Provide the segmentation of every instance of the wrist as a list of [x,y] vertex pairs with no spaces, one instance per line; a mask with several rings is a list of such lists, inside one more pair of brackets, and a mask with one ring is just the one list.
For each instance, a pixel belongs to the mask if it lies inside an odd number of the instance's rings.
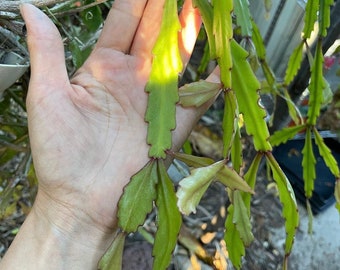
[[[97,269],[98,262],[109,246],[113,239],[113,232],[100,230],[90,222],[84,223],[85,219],[80,218],[81,215],[77,214],[77,209],[71,209],[50,201],[47,201],[39,194],[35,203],[31,211],[6,255],[1,263],[0,269],[22,269],[23,264],[27,270],[32,269]],[[11,259],[13,256],[15,260]]]

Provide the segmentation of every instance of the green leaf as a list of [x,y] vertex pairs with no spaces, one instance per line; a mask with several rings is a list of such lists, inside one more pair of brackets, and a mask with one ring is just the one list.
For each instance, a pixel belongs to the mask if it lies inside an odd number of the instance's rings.
[[230,41],[233,37],[232,18],[231,13],[233,9],[233,0],[226,0],[224,1],[214,1],[213,6],[213,33],[215,37],[216,55],[217,59],[220,69],[220,78],[224,88],[228,89],[232,89],[231,78],[231,71],[233,63],[231,55]]
[[173,157],[187,164],[188,166],[197,168],[198,167],[202,167],[210,165],[214,163],[215,162],[213,159],[204,157],[199,157],[182,153],[181,152],[178,152],[174,153],[170,153]]
[[157,160],[158,168],[158,173],[159,181],[157,185],[157,196],[156,205],[158,209],[158,227],[157,232],[155,236],[155,240],[153,250],[154,261],[153,264],[153,269],[161,270],[166,269],[170,262],[171,258],[172,251],[173,251],[177,242],[177,238],[181,225],[181,215],[176,205],[177,203],[176,196],[173,185],[166,171],[163,160]]
[[226,219],[225,226],[226,230],[224,239],[225,239],[226,244],[228,252],[229,258],[236,269],[240,269],[241,267],[241,260],[243,255],[244,257],[245,253],[245,247],[243,242],[237,229],[236,230],[236,226],[233,222],[234,209],[234,205],[232,203],[228,208],[228,214]]
[[340,179],[339,177],[336,181],[335,185],[335,189],[334,194],[336,201],[336,207],[338,210],[340,215]]
[[119,202],[118,207],[118,218],[119,226],[123,231],[128,232],[135,232],[139,226],[143,224],[146,216],[151,211],[153,206],[153,202],[156,197],[156,185],[158,180],[157,169],[157,163],[152,159],[147,165],[131,178],[131,180],[128,185],[124,188],[124,192]]
[[75,67],[78,68],[84,63],[88,55],[85,55],[81,49],[78,42],[74,39],[70,42],[69,47],[69,48],[72,54],[72,61]]
[[291,139],[298,133],[302,131],[305,129],[305,125],[297,125],[299,126],[294,126],[286,128],[280,129],[282,130],[278,130],[269,138],[269,142],[273,145],[271,146],[276,146],[286,142],[290,139]]
[[98,269],[101,270],[121,270],[122,268],[122,262],[123,252],[125,240],[125,235],[123,232],[119,232],[116,236],[108,250],[104,255],[99,262]]
[[178,94],[178,75],[182,68],[182,64],[178,46],[178,32],[180,29],[180,25],[177,14],[177,1],[167,0],[164,7],[163,16],[160,33],[153,50],[154,55],[150,77],[145,89],[149,94],[147,110],[145,116],[145,120],[149,123],[148,128],[147,143],[150,144],[149,156],[156,158],[166,158],[165,151],[171,148],[172,140],[171,131],[175,128],[176,122],[175,116],[176,104],[179,99]]
[[323,92],[325,85],[323,75],[323,62],[324,60],[322,50],[322,45],[321,40],[318,40],[315,57],[314,60],[311,71],[311,78],[309,88],[310,95],[309,100],[309,106],[307,115],[308,115],[307,123],[311,125],[315,125],[320,112],[321,105],[323,100]]
[[313,150],[311,131],[311,129],[307,127],[306,131],[304,148],[302,150],[303,157],[302,161],[303,173],[304,185],[305,193],[307,198],[311,198],[313,190],[314,190],[314,181],[316,177],[316,171],[315,167],[316,161]]
[[237,130],[238,128],[238,116],[239,116],[237,100],[235,94],[232,90],[229,90],[225,91],[225,96],[224,98],[225,102],[223,120],[222,126],[223,132],[223,147],[224,145],[223,153],[224,157],[228,157],[229,155],[230,150],[233,145],[234,138]]
[[261,63],[262,70],[265,77],[267,81],[268,85],[272,90],[272,91],[277,92],[276,87],[276,78],[274,73],[268,64],[266,60],[263,60]]
[[233,166],[233,167],[237,173],[240,173],[240,170],[243,163],[243,159],[242,152],[243,151],[241,139],[240,129],[241,128],[237,127],[236,133],[234,137],[233,143],[231,149],[231,159]]
[[301,66],[302,59],[303,53],[304,42],[302,41],[294,50],[289,59],[288,66],[286,70],[285,78],[284,79],[284,83],[285,85],[289,85],[292,81],[296,75]]
[[302,33],[303,31],[303,39],[309,39],[314,28],[314,24],[317,19],[317,15],[319,4],[319,0],[308,0],[307,3],[305,10],[304,27]]
[[253,20],[252,23],[252,27],[253,31],[252,38],[258,57],[261,61],[265,60],[266,56],[266,51],[262,37],[258,28],[255,22]]
[[323,37],[326,37],[327,35],[327,29],[330,25],[330,13],[331,5],[335,4],[333,0],[322,0],[320,1],[319,14],[319,35]]
[[325,144],[323,139],[315,127],[313,130],[313,132],[315,136],[315,140],[316,144],[318,147],[320,155],[322,156],[325,163],[332,173],[336,178],[340,178],[340,174],[338,165],[336,160],[332,154],[331,151],[326,144]]
[[240,192],[238,191],[234,191],[233,194],[234,213],[233,218],[233,222],[236,226],[236,227],[245,246],[249,246],[251,244],[254,239],[254,237],[251,231],[252,227],[250,222],[250,218],[248,214],[248,211],[245,205]]
[[[235,207],[236,202],[235,201],[230,205],[228,209],[228,213],[225,224],[226,228],[225,238],[226,244],[228,249],[229,257],[233,264],[237,268],[241,268],[241,259],[245,252],[245,244],[242,239],[247,239],[247,236],[242,236],[234,223]],[[244,177],[246,181],[252,189],[254,189],[257,176],[257,172],[263,155],[258,153],[255,157],[252,163]],[[242,199],[244,203],[244,207],[246,208],[245,212],[249,221],[250,216],[250,210],[251,194],[249,193],[242,192]],[[251,232],[248,231],[249,236],[251,239]],[[249,244],[246,240],[245,242],[248,244]]]
[[296,125],[297,125],[304,122],[304,120],[297,106],[292,100],[286,87],[283,90],[283,97],[281,94],[280,96],[286,100],[288,108],[289,114],[289,115],[292,119]]
[[249,7],[249,1],[247,0],[236,0],[238,1],[234,1],[234,12],[236,16],[236,19],[237,25],[241,27],[241,32],[242,36],[249,37],[251,37],[252,33],[252,28],[251,17]]
[[222,87],[220,83],[216,83],[208,82],[204,80],[200,80],[200,81],[195,82],[182,86],[179,90],[180,104],[185,107],[196,106],[194,107],[199,107],[214,97],[216,97],[221,90],[221,86]]
[[209,53],[211,58],[214,59],[217,57],[216,54],[216,48],[214,35],[213,30],[213,8],[209,1],[203,0],[193,0],[193,7],[198,8],[204,24],[208,39],[209,47]]
[[252,71],[250,66],[246,59],[247,53],[243,48],[234,41],[231,44],[234,67],[233,67],[232,71],[233,89],[235,92],[239,106],[240,113],[243,113],[247,133],[253,137],[255,149],[258,151],[271,151],[272,147],[268,141],[269,133],[267,125],[264,119],[266,116],[265,110],[258,103],[260,97],[257,91],[259,90],[260,84]]
[[[82,21],[91,32],[94,32],[99,29],[99,28],[103,22],[101,9],[100,8],[99,6],[94,6],[89,8],[88,8],[81,12],[80,11],[80,16],[82,20]],[[84,3],[84,5],[89,4],[93,2],[92,0],[86,0]]]
[[245,180],[233,169],[229,167],[225,164],[222,169],[218,171],[218,172],[216,176],[217,180],[226,186],[233,190],[240,190],[246,192],[252,193],[253,194],[254,192],[249,186]]
[[286,258],[290,254],[293,245],[296,229],[299,223],[299,218],[297,205],[295,197],[294,192],[287,178],[281,169],[279,165],[272,154],[273,153],[267,152],[266,155],[267,160],[273,173],[273,178],[277,184],[279,195],[280,200],[283,206],[283,215],[285,219],[285,227],[287,235],[286,234],[285,248]]
[[[244,178],[247,183],[250,187],[250,188],[254,190],[255,188],[255,184],[256,182],[258,169],[263,156],[263,154],[261,153],[257,153],[252,162],[247,172],[244,176]],[[250,216],[250,212],[251,194],[249,193],[242,193],[242,196],[245,203],[245,205],[248,211],[248,215]]]
[[177,204],[179,209],[183,214],[188,215],[192,212],[196,214],[196,208],[200,201],[203,195],[206,191],[209,186],[214,179],[218,171],[221,170],[224,165],[224,161],[220,161],[211,165],[204,167],[194,169],[189,176],[182,179],[179,183],[179,188],[177,192],[178,203]]

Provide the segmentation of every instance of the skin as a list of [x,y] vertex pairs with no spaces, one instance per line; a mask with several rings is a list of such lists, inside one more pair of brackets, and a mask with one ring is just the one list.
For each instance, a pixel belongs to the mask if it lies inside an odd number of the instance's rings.
[[[150,73],[152,60],[152,49],[156,41],[161,22],[164,0],[116,0],[109,14],[101,35],[90,57],[70,80],[68,76],[64,60],[64,51],[61,38],[55,26],[41,11],[29,4],[21,5],[21,12],[27,26],[27,39],[31,60],[31,77],[27,102],[27,109],[32,153],[39,184],[37,197],[32,209],[7,253],[0,263],[0,269],[96,269],[98,262],[111,243],[117,222],[116,215],[116,207],[124,186],[128,183],[132,175],[139,171],[148,161],[148,151],[149,147],[146,143],[147,125],[144,120],[148,97],[144,89]],[[187,1],[180,15],[180,20],[183,28],[179,35],[181,54],[184,65],[189,60],[201,22],[197,11],[193,9],[191,1]],[[194,124],[209,106],[207,104],[198,109],[177,107],[177,127],[173,133],[174,150],[178,150],[190,132]],[[207,80],[216,82],[220,81],[217,70]]]

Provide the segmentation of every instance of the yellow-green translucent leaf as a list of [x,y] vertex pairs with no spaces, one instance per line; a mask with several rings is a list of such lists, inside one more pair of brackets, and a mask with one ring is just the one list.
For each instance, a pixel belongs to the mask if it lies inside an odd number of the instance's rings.
[[158,169],[159,181],[157,185],[157,196],[156,205],[158,209],[157,225],[157,231],[155,236],[155,240],[153,250],[154,261],[153,264],[153,269],[161,270],[165,270],[169,264],[171,260],[171,255],[175,247],[177,242],[177,238],[181,225],[182,220],[181,215],[176,205],[177,203],[176,196],[173,185],[168,175],[163,161],[159,160],[157,163],[158,165]]
[[305,193],[307,198],[311,198],[313,190],[314,190],[314,181],[316,177],[316,167],[315,169],[316,160],[314,155],[313,148],[311,132],[310,128],[306,129],[305,141],[304,148],[303,146],[302,152],[303,156],[302,161],[303,173],[304,185]]
[[269,139],[270,143],[274,146],[276,146],[286,142],[290,139],[291,139],[298,133],[305,129],[305,125],[297,125],[299,126],[294,126],[281,129],[282,130],[277,130]]
[[235,94],[232,90],[227,90],[226,92],[225,90],[225,94],[224,101],[225,99],[224,113],[222,126],[223,132],[223,147],[224,145],[223,153],[224,157],[227,157],[233,144],[234,138],[235,135],[238,127],[238,118],[239,114],[238,110],[238,106]]
[[222,1],[214,1],[213,6],[213,33],[215,37],[216,54],[217,60],[219,64],[220,70],[220,77],[223,84],[224,88],[231,89],[231,79],[232,59],[231,54],[230,41],[233,35],[232,20],[231,13],[233,9],[233,0],[224,0]]
[[178,93],[178,75],[182,68],[182,64],[178,46],[178,32],[180,29],[180,25],[177,14],[177,1],[171,0],[167,0],[164,7],[163,16],[160,33],[153,50],[154,55],[150,77],[145,89],[149,93],[148,104],[145,119],[148,123],[148,130],[147,141],[150,145],[149,156],[156,158],[166,158],[165,151],[171,148],[172,140],[171,131],[175,128],[176,122],[175,116],[176,104],[179,100]]
[[236,269],[240,269],[241,267],[241,260],[243,255],[244,257],[245,253],[245,247],[243,242],[237,229],[236,230],[236,226],[233,222],[234,209],[234,205],[232,203],[228,208],[228,214],[226,219],[225,226],[226,230],[224,239],[225,239],[226,244],[228,252],[229,258]]
[[213,98],[214,97],[221,91],[221,85],[220,83],[216,83],[208,82],[204,80],[199,81],[188,84],[185,85],[180,88],[179,91],[180,104],[185,107],[193,106],[198,107],[202,105]]
[[236,19],[237,25],[241,27],[241,32],[242,36],[249,37],[251,37],[252,33],[252,28],[251,17],[249,7],[249,1],[247,0],[237,0],[235,1],[234,2],[234,12],[236,16]]
[[281,169],[274,157],[270,152],[267,152],[266,155],[267,160],[273,173],[273,178],[277,184],[279,195],[280,200],[283,206],[283,215],[285,219],[286,238],[285,245],[285,253],[287,257],[291,252],[294,240],[296,229],[299,223],[299,218],[297,205],[294,192],[286,176]]
[[319,16],[319,35],[323,37],[326,37],[327,33],[327,29],[330,25],[330,13],[331,5],[335,2],[332,0],[322,0],[320,1]]
[[145,167],[132,177],[128,185],[124,188],[124,192],[119,202],[118,215],[119,226],[123,231],[128,232],[135,232],[139,226],[143,224],[146,216],[151,211],[153,206],[153,202],[156,197],[156,184],[158,179],[157,170],[157,163],[154,161],[150,161]]
[[285,85],[289,85],[292,81],[300,68],[302,60],[304,43],[303,40],[294,50],[289,59],[288,66],[286,70],[286,72],[284,80]]
[[253,137],[255,149],[263,151],[270,151],[272,148],[268,141],[269,133],[267,125],[265,121],[266,113],[264,109],[258,102],[260,98],[258,92],[260,85],[249,64],[246,59],[247,53],[243,48],[234,41],[232,43],[233,66],[232,72],[233,88],[235,92],[239,106],[240,113],[242,113],[244,118],[247,133]]
[[233,194],[234,213],[233,218],[233,222],[236,226],[236,227],[245,246],[249,246],[250,245],[254,238],[254,237],[251,231],[252,227],[250,222],[250,218],[248,214],[248,211],[245,205],[240,192],[238,191],[234,191]]
[[332,173],[336,178],[340,178],[340,174],[338,165],[336,160],[332,154],[331,151],[326,144],[325,144],[323,139],[315,127],[314,130],[315,140],[317,147],[318,145],[319,152],[323,159],[326,165],[330,170]]
[[119,232],[116,236],[108,250],[104,255],[99,262],[98,267],[99,270],[121,270],[122,268],[122,262],[123,252],[125,240],[125,235],[123,232]]
[[308,0],[306,6],[304,22],[303,35],[303,39],[307,39],[310,38],[311,32],[312,32],[314,28],[314,24],[317,19],[317,15],[319,4],[319,0]]
[[316,52],[311,71],[311,78],[309,88],[310,95],[309,100],[309,106],[307,115],[308,115],[307,123],[311,125],[315,125],[318,117],[320,113],[320,109],[323,99],[323,91],[325,87],[323,75],[323,64],[324,58],[323,60],[322,45],[320,39],[317,44]]
[[203,195],[211,183],[214,179],[218,171],[221,170],[224,165],[224,161],[220,161],[211,165],[204,167],[194,169],[188,177],[186,177],[179,182],[179,188],[177,192],[177,196],[178,200],[177,204],[180,211],[186,215],[189,215],[191,212],[196,213],[196,208],[200,201]]

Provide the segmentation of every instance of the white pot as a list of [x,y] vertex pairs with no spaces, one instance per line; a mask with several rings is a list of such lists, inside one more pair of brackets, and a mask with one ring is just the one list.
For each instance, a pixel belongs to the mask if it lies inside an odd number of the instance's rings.
[[4,90],[5,90],[17,81],[25,72],[28,68],[30,64],[20,64],[23,62],[23,58],[20,56],[12,52],[10,52],[1,57],[0,62],[0,98]]

